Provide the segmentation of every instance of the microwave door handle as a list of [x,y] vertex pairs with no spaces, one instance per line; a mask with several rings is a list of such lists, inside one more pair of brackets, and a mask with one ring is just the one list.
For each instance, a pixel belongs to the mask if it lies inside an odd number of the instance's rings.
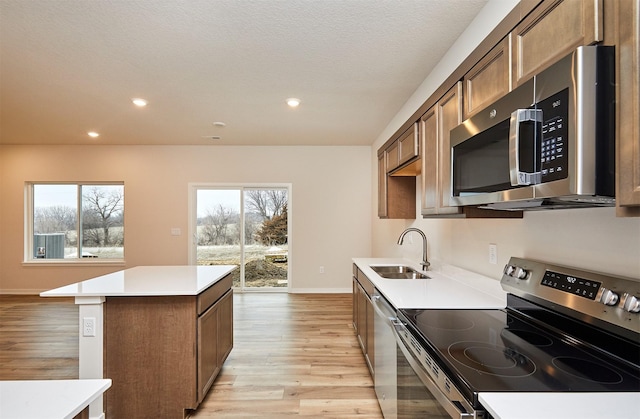
[[523,152],[523,143],[524,139],[520,137],[521,129],[521,124],[528,122],[533,122],[535,127],[533,152],[531,157],[533,160],[532,164],[535,169],[537,166],[537,155],[538,141],[535,141],[541,134],[538,127],[542,122],[543,118],[541,109],[518,109],[512,113],[510,120],[509,145],[509,154],[510,176],[511,185],[514,186],[528,185],[540,183],[541,175],[539,171],[527,172],[521,170],[520,163],[520,157]]

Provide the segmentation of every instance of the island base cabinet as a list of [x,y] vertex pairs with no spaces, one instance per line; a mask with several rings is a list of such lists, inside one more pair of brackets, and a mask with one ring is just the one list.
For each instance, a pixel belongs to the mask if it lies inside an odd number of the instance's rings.
[[[186,412],[196,409],[213,383],[233,345],[231,276],[227,276],[198,296],[107,297],[104,307],[104,376],[112,379],[112,387],[104,396],[106,419],[130,418],[147,419],[183,419]],[[203,303],[214,291],[217,295],[214,300]],[[215,287],[223,288],[218,290],[210,290]]]
[[204,398],[222,367],[222,365],[229,354],[233,345],[233,331],[232,322],[233,304],[232,291],[229,291],[219,302],[213,305],[198,318],[198,402],[201,402]]

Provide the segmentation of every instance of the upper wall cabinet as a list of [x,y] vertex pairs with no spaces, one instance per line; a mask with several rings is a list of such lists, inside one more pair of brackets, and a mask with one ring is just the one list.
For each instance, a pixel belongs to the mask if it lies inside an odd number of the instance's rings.
[[512,34],[512,88],[516,87],[573,50],[579,46],[592,44],[603,40],[603,0],[557,0],[544,3],[536,9],[515,28]]
[[616,29],[617,46],[616,50],[618,67],[617,71],[618,83],[617,102],[618,128],[619,132],[617,138],[617,175],[616,187],[617,214],[623,216],[640,216],[640,73],[638,68],[640,64],[640,0],[626,0],[615,3]]
[[379,218],[397,219],[415,219],[416,215],[416,176],[393,176],[389,175],[387,165],[389,154],[388,149],[378,154],[378,214]]
[[493,102],[503,96],[511,90],[510,67],[511,69],[510,50],[510,44],[511,34],[509,34],[464,76],[463,84],[464,110],[463,119],[467,119],[480,110],[488,106]]
[[402,219],[416,219],[416,176],[420,174],[420,155],[418,139],[418,125],[416,122],[398,138],[378,154],[378,214],[379,218]]
[[399,167],[406,163],[415,158],[419,157],[419,150],[418,125],[416,122],[398,141],[398,147]]
[[421,141],[423,150],[422,165],[422,215],[460,214],[462,207],[449,207],[450,175],[450,152],[449,131],[461,123],[462,109],[462,85],[459,81],[455,86],[446,93],[421,119],[420,124]]
[[410,128],[406,130],[403,134],[388,147],[385,152],[387,161],[387,172],[394,176],[416,176],[421,173],[419,164],[414,164],[420,156],[419,143],[419,130],[418,123],[414,123]]

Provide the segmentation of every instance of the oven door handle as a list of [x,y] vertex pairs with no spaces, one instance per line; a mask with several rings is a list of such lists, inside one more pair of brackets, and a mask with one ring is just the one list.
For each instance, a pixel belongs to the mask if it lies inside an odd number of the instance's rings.
[[399,319],[393,322],[394,327],[392,329],[399,347],[403,355],[413,370],[418,376],[422,382],[433,396],[453,419],[468,419],[475,418],[475,413],[468,413],[464,411],[464,407],[460,401],[451,401],[440,389],[437,384],[422,367],[420,363],[406,346],[400,335],[399,329],[405,329],[404,325]]
[[[543,121],[542,109],[518,109],[511,113],[510,121],[509,144],[509,157],[510,181],[512,186],[517,186],[537,184],[541,182],[541,173],[537,168],[539,163],[540,155],[539,145],[541,142],[541,134],[539,127]],[[525,139],[521,137],[521,125],[525,123],[534,123],[533,135],[534,139],[527,139],[535,143],[526,148],[523,144]],[[527,157],[531,159],[530,163],[533,168],[532,172],[521,171],[520,162],[521,157]],[[525,148],[529,150],[531,155],[526,156],[524,152]]]

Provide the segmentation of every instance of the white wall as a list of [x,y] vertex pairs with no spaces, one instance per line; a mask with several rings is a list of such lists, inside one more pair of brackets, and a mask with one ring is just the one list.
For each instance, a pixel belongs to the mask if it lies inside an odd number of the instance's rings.
[[[419,206],[416,220],[381,220],[377,218],[377,200],[374,198],[371,211],[373,220],[373,257],[405,257],[416,260],[421,259],[421,242],[416,236],[412,244],[407,242],[402,246],[395,245],[397,238],[404,229],[410,226],[420,228],[426,233],[429,243],[429,256],[436,266],[443,263],[452,264],[498,279],[510,256],[528,257],[608,273],[625,276],[640,280],[640,219],[616,218],[613,208],[566,210],[524,213],[524,219],[421,219]],[[373,146],[371,183],[373,197],[377,199],[377,171],[375,151],[406,121],[518,2],[517,0],[491,0],[380,135]],[[494,265],[488,262],[488,243],[498,244],[498,263]],[[420,201],[420,191],[418,186],[417,205]]]
[[[2,145],[0,152],[0,293],[35,293],[125,268],[141,265],[165,265],[188,264],[188,183],[292,183],[291,223],[292,292],[351,292],[351,257],[371,255],[371,233],[370,202],[371,147],[242,147],[220,146],[16,146]],[[24,220],[24,185],[28,181],[125,181],[125,266],[23,266]],[[170,236],[172,227],[182,228],[182,236]],[[325,266],[325,274],[319,274],[319,266]]]

